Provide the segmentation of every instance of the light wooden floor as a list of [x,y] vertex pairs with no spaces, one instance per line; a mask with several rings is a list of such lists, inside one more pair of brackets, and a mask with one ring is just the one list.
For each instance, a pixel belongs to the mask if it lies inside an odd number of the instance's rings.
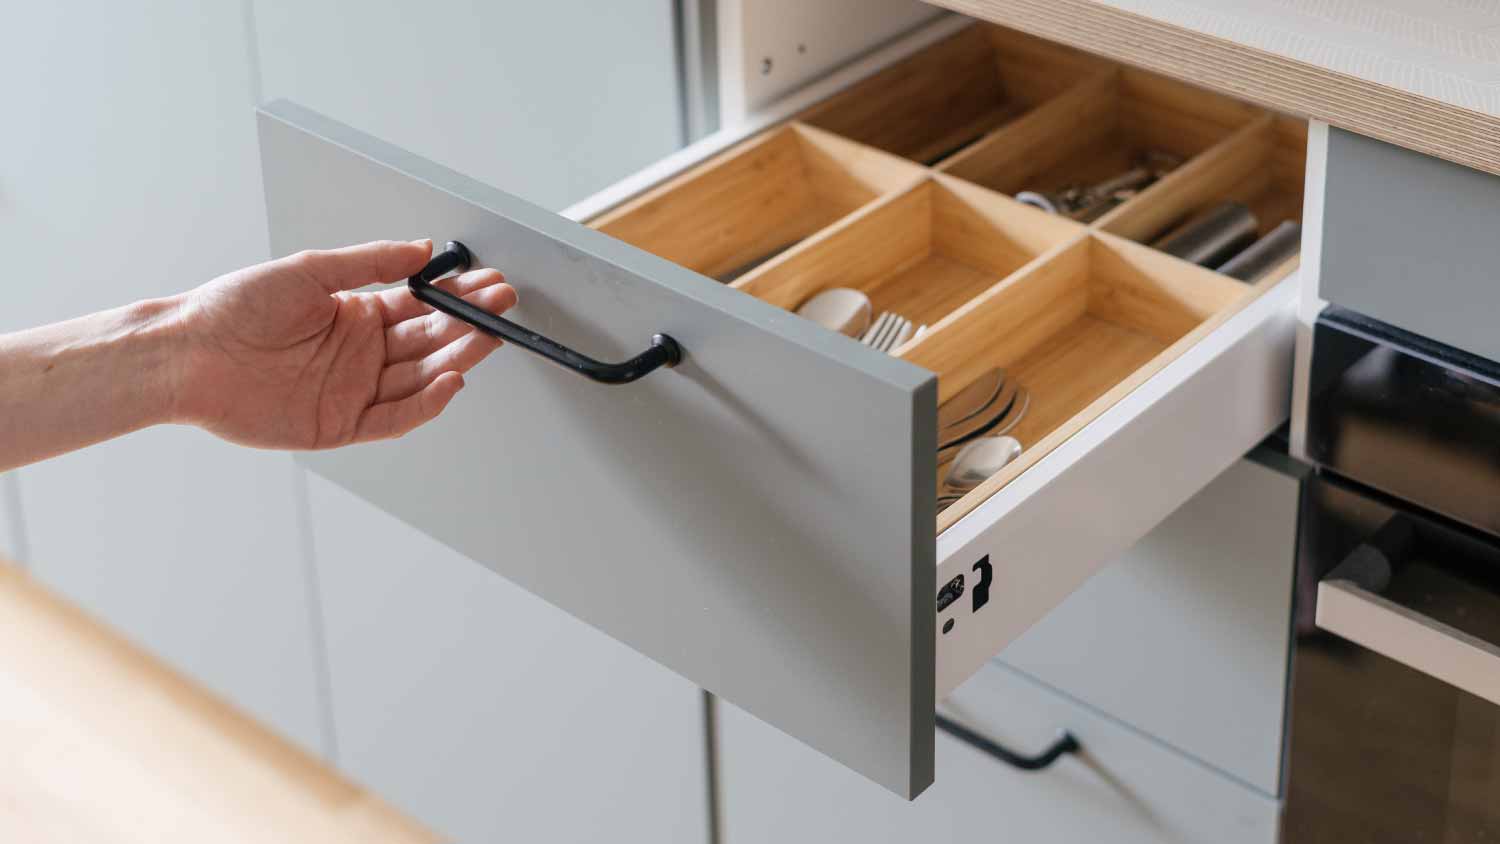
[[291,746],[125,642],[80,611],[48,593],[9,564],[0,561],[0,841],[33,844],[159,842],[388,842],[392,844],[429,844],[440,840],[372,795],[348,783],[317,760]]

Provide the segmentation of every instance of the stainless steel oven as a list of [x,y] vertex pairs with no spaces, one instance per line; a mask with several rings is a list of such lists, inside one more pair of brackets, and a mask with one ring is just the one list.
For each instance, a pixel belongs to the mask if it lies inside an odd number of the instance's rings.
[[1500,366],[1337,307],[1328,307],[1314,326],[1299,456],[1319,469],[1305,487],[1301,518],[1283,841],[1289,842],[1438,842],[1456,844],[1500,841]]

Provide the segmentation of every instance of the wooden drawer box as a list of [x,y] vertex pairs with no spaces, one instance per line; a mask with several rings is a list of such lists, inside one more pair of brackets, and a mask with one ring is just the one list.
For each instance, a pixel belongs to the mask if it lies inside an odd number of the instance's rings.
[[[457,239],[521,290],[515,322],[595,357],[626,357],[664,333],[686,350],[682,364],[623,387],[602,387],[517,350],[499,355],[468,376],[466,395],[436,423],[400,441],[305,457],[308,467],[900,794],[913,797],[931,781],[934,703],[1278,425],[1287,413],[1294,260],[1249,286],[1138,244],[1216,198],[1265,195],[1264,160],[1295,161],[1298,136],[1283,120],[1229,100],[991,26],[945,19],[797,93],[753,120],[700,142],[558,217],[287,102],[266,106],[260,121],[273,245],[277,253],[379,236]],[[1017,429],[1021,456],[951,506],[937,510],[936,407],[996,365],[1026,386],[1032,403]],[[1160,143],[1182,160],[1175,170],[1087,225],[1041,212],[966,176],[961,161],[986,156],[986,182],[1004,184],[1003,149],[1027,179],[1085,178],[1096,154],[1114,165]],[[886,355],[791,313],[807,296],[832,286],[850,286],[927,327]],[[938,587],[964,576],[966,595],[937,612]],[[1265,205],[1295,218],[1295,203]],[[1059,138],[1079,143],[1059,156]]]

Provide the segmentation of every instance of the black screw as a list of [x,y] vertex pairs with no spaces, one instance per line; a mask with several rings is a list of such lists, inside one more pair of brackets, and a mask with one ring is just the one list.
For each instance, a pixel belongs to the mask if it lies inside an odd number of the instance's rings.
[[945,621],[942,628],[942,632],[945,634],[949,633],[955,625],[955,620],[951,618]]
[[769,57],[762,58],[761,69],[762,75],[770,75],[773,65],[773,60]]

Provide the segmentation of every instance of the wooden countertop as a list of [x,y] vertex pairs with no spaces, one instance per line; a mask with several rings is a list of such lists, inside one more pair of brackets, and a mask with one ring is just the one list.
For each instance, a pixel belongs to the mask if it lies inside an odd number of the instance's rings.
[[1273,109],[1315,119],[1480,170],[1500,174],[1500,4],[1457,0],[1216,0],[928,0],[938,5],[1211,88]]
[[291,746],[130,645],[81,612],[53,596],[12,566],[0,561],[0,840],[33,844],[202,842],[383,842],[387,844],[430,844],[439,840],[372,795],[346,782],[317,760]]

